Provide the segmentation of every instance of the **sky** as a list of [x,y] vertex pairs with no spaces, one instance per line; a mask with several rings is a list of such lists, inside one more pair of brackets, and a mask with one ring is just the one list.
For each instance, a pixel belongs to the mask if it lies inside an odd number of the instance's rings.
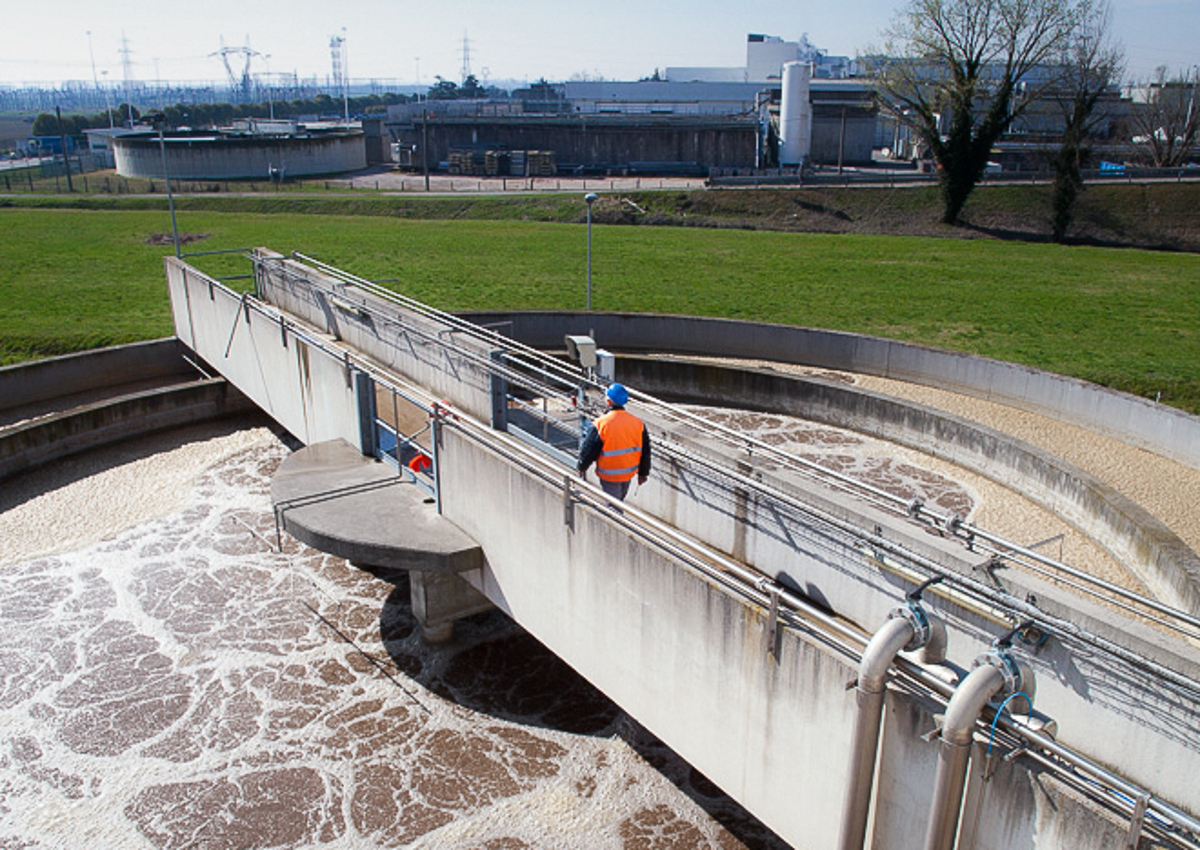
[[[324,82],[331,74],[330,37],[344,37],[344,57],[352,82],[377,80],[429,86],[439,77],[460,83],[466,42],[470,70],[479,80],[497,85],[584,77],[632,81],[671,66],[744,67],[746,34],[759,33],[796,41],[802,35],[831,54],[852,56],[883,44],[883,32],[904,0],[685,0],[581,2],[577,0],[518,0],[509,4],[471,0],[414,3],[408,0],[194,0],[185,3],[167,0],[56,0],[55,4],[7,3],[2,18],[6,35],[0,53],[0,86],[124,80],[126,57],[133,81],[224,82],[227,78],[219,53],[222,46],[253,49],[250,74],[292,75]],[[1200,60],[1200,0],[1112,0],[1114,37],[1124,46],[1130,77],[1144,80],[1161,64],[1175,73],[1195,73]],[[244,55],[229,56],[236,75],[241,76]]]

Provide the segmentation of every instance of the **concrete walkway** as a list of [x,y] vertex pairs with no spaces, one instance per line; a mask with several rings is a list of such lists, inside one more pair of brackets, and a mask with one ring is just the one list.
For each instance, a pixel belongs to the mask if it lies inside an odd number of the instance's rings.
[[283,530],[312,547],[360,565],[385,568],[456,574],[483,566],[483,550],[453,523],[437,514],[433,498],[406,476],[400,476],[392,466],[366,457],[343,440],[318,443],[295,452],[284,461],[271,483],[271,498],[281,519]]

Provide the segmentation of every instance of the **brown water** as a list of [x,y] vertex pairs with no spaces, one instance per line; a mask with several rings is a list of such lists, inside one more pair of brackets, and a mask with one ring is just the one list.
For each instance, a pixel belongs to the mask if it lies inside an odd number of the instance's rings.
[[274,553],[268,481],[287,450],[264,429],[232,431],[215,427],[166,445],[92,458],[67,474],[53,468],[10,484],[0,505],[0,848],[138,848],[395,847],[432,848],[782,848],[783,844],[505,617],[493,613],[462,623],[453,646],[432,651],[418,639],[406,590],[287,540],[284,554]]

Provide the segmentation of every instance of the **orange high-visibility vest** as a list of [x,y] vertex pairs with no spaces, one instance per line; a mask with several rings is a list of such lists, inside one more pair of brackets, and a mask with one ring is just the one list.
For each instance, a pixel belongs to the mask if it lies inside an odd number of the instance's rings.
[[622,409],[614,409],[597,419],[595,424],[603,446],[601,454],[596,463],[597,476],[603,480],[614,482],[630,481],[636,474],[641,460],[644,426],[638,418]]

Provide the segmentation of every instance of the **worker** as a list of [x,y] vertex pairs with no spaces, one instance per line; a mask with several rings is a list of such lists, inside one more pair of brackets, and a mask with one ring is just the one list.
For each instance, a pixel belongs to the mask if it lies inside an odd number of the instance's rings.
[[624,409],[628,401],[628,392],[622,384],[614,383],[607,390],[605,396],[607,411],[590,427],[581,447],[577,467],[581,478],[586,480],[588,469],[594,462],[601,487],[608,495],[623,501],[636,474],[640,486],[648,479],[651,465],[651,449],[648,431],[641,420]]

